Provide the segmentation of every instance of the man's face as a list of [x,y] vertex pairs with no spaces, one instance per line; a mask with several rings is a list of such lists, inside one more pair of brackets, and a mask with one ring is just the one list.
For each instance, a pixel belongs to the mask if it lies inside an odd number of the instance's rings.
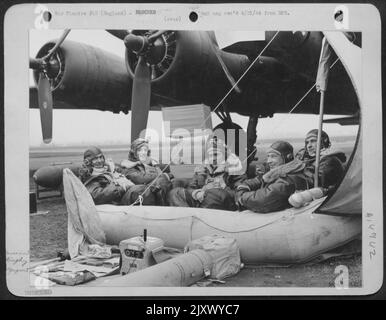
[[139,148],[137,153],[138,155],[139,160],[142,162],[146,162],[148,159],[148,153],[149,149],[148,147],[144,145],[145,146],[143,146]]
[[284,160],[281,155],[275,152],[268,152],[267,157],[267,163],[270,169],[271,170],[283,164],[284,164]]
[[308,153],[310,156],[314,156],[316,155],[317,143],[317,138],[313,136],[308,138],[307,138],[305,142],[306,149]]
[[98,155],[91,160],[91,163],[94,168],[103,168],[105,164],[105,158],[103,154],[100,154]]

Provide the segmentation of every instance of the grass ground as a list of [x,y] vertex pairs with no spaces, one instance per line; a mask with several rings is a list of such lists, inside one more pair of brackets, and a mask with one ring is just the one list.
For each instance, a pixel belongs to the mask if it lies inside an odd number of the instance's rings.
[[63,198],[56,198],[48,200],[42,200],[38,202],[38,211],[44,212],[48,211],[47,214],[32,216],[30,218],[30,245],[31,249],[30,260],[42,260],[56,257],[57,251],[63,251],[67,246],[67,214]]

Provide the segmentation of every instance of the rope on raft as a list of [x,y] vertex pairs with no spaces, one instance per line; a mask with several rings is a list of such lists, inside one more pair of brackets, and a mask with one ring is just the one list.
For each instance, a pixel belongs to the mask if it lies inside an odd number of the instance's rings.
[[[194,215],[181,217],[171,218],[165,218],[155,219],[149,218],[142,216],[135,216],[140,219],[150,221],[148,220],[165,221],[181,220],[188,219],[192,219],[191,227],[191,231],[194,223],[194,219],[201,222],[207,226],[216,230],[227,233],[242,233],[254,231],[273,224],[288,218],[288,216],[292,216],[292,214],[286,214],[288,215],[283,215],[276,219],[265,224],[255,227],[247,229],[245,229],[237,231],[231,231],[220,228],[212,225],[208,223],[204,220]],[[124,212],[125,215],[128,215],[128,212]]]

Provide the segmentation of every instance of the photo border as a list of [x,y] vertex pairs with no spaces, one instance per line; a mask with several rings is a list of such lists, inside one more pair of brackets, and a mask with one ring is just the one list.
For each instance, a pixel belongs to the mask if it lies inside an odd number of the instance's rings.
[[[5,132],[4,152],[5,156],[5,191],[7,264],[17,262],[13,269],[8,267],[7,282],[8,288],[14,295],[29,297],[26,278],[25,266],[29,259],[29,217],[25,215],[28,211],[28,186],[29,149],[28,140],[29,131],[28,107],[29,101],[28,97],[29,79],[27,74],[29,53],[28,31],[35,26],[37,16],[35,4],[21,4],[9,8],[4,18],[5,82],[4,124]],[[382,168],[382,154],[376,151],[382,149],[381,74],[381,54],[380,19],[379,12],[374,6],[366,4],[347,5],[350,13],[350,25],[349,30],[362,32],[362,75],[363,105],[371,105],[371,112],[363,111],[363,151],[363,189],[363,200],[364,212],[375,212],[375,226],[378,237],[376,240],[377,256],[369,262],[370,239],[369,222],[363,218],[362,252],[363,260],[363,287],[340,290],[332,288],[173,288],[172,296],[201,295],[302,295],[306,294],[319,295],[361,295],[374,293],[379,290],[383,282],[383,209],[382,176],[377,168]],[[284,8],[291,11],[291,21],[284,17],[268,22],[244,19],[240,27],[240,20],[225,21],[211,17],[210,21],[198,22],[193,26],[203,30],[214,30],[213,23],[227,28],[236,22],[239,30],[255,28],[265,30],[335,30],[333,24],[326,22],[336,5],[328,4],[315,5],[303,4],[274,4],[233,4],[239,9],[244,7],[269,8]],[[56,19],[55,14],[49,28],[56,29],[72,28],[77,29],[103,29],[125,28],[148,29],[151,20],[153,29],[183,29],[180,24],[167,23],[150,18],[141,17],[140,21],[116,19],[108,21],[104,19],[94,19],[74,18]],[[178,11],[181,17],[186,17],[191,10],[219,10],[224,6],[228,7],[232,4],[188,4],[184,5],[172,4],[98,4],[97,8],[109,7],[124,8],[147,8],[156,6],[174,14]],[[128,295],[125,288],[63,288],[54,287],[48,296],[67,295],[76,296],[91,295],[96,296],[115,295]],[[152,294],[158,296],[170,295],[170,288],[139,288],[134,290],[137,296]],[[65,8],[78,9],[89,8],[89,4],[48,4],[50,10]],[[193,29],[192,23],[185,19],[189,29]],[[317,16],[304,14],[311,11]],[[18,148],[13,147],[17,141]]]

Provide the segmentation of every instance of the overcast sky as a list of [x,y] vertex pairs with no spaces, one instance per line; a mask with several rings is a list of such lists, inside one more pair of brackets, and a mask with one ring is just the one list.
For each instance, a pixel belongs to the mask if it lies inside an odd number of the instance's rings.
[[[115,114],[110,112],[82,110],[53,110],[53,139],[50,145],[44,145],[42,140],[39,111],[35,109],[30,109],[30,135],[29,139],[31,147],[43,146],[47,147],[64,145],[115,144],[128,144],[130,137],[130,127],[131,115]],[[311,129],[316,128],[318,124],[318,116],[310,115],[297,115],[275,114],[273,118],[266,118],[259,120],[258,128],[258,138],[263,139],[275,138],[279,139],[302,137]],[[85,43],[102,48],[124,58],[124,46],[122,41],[101,30],[72,30],[66,39]],[[33,58],[39,49],[48,41],[58,38],[62,34],[62,30],[30,30],[30,53]],[[355,135],[357,130],[357,126],[342,126],[335,124],[325,124],[324,129],[330,136]],[[147,125],[161,133],[162,124],[160,120],[161,112],[151,111]],[[232,113],[232,120],[246,129],[248,118]],[[212,122],[214,126],[221,122],[216,115],[212,115]],[[32,71],[29,71],[31,87],[35,85],[32,76]],[[88,117],[91,121],[87,121],[87,128],[83,125]],[[332,116],[325,116],[326,119]]]

